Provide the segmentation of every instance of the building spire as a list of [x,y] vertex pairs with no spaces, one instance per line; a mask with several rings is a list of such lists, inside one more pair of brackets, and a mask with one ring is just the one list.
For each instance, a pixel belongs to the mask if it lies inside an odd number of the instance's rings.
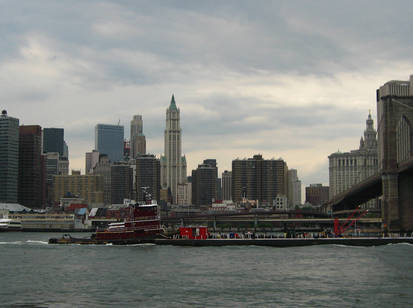
[[172,109],[177,110],[177,107],[175,101],[174,94],[172,94],[172,95],[171,101],[169,109]]

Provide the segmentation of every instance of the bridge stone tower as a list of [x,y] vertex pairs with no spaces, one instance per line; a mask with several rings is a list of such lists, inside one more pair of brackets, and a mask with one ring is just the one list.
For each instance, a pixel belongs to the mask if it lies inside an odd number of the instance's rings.
[[379,169],[382,175],[382,190],[383,194],[382,205],[383,229],[387,232],[400,232],[413,230],[413,175],[398,172],[400,165],[410,160],[413,155],[413,74],[408,81],[390,81],[386,83],[377,90],[377,105],[378,149]]

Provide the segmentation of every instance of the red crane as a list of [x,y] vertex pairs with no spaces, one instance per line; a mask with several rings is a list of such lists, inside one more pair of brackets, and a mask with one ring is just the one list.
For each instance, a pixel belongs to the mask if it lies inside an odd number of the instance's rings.
[[[368,210],[366,210],[360,211],[360,207],[357,207],[353,212],[347,219],[343,224],[340,224],[338,217],[334,219],[334,232],[336,237],[338,237],[342,235],[346,230],[353,226],[356,221],[368,213]],[[356,217],[355,217],[357,213],[360,214]]]

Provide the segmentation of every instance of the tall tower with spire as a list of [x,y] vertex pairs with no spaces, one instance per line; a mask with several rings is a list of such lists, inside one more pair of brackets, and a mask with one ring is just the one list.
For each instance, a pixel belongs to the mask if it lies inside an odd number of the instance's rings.
[[174,96],[173,95],[169,106],[166,111],[166,126],[164,134],[164,156],[161,157],[161,185],[163,189],[169,188],[171,191],[174,203],[177,203],[178,188],[178,184],[182,184],[186,182],[186,157],[181,155],[182,151],[182,144],[180,122],[180,110],[177,108]]
[[[371,115],[370,110],[369,113],[368,117],[366,121],[366,128],[364,132],[364,148],[372,150],[377,151],[377,133],[373,125],[374,124]],[[362,147],[359,148],[362,149]]]
[[[364,131],[364,138],[360,137],[360,145],[358,150],[352,150],[349,152],[340,152],[332,153],[329,157],[329,193],[331,198],[344,191],[356,184],[378,172],[377,139],[377,133],[375,129],[371,113],[369,112],[366,122],[366,127]],[[377,200],[371,200],[360,206],[363,208],[377,208],[378,204]]]

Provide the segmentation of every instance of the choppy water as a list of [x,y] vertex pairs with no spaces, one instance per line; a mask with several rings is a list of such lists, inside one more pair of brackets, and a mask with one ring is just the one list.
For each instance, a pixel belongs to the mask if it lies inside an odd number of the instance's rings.
[[401,244],[376,247],[349,247],[333,245],[289,248],[255,247],[180,247],[147,245],[125,246],[113,246],[47,245],[48,238],[61,235],[48,233],[17,233],[0,233],[0,305],[16,307],[172,307],[373,307],[413,307],[413,245]]

